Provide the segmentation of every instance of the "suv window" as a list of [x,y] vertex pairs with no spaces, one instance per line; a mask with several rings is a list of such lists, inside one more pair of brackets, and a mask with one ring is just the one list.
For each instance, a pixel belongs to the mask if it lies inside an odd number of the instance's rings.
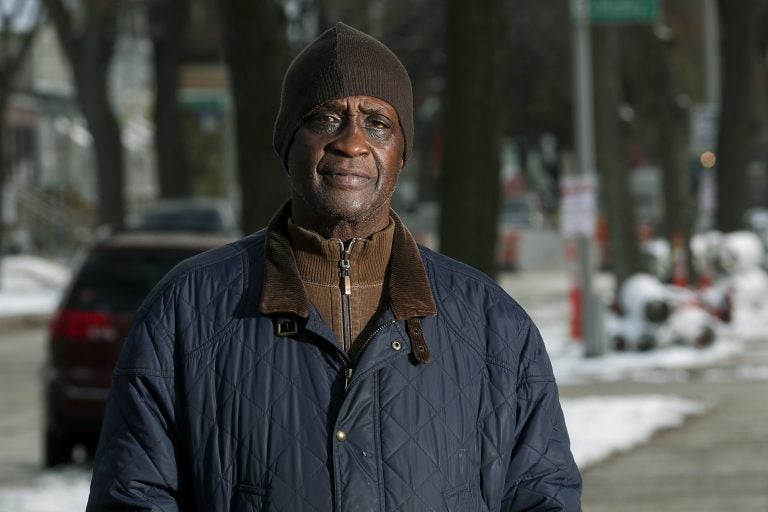
[[164,249],[130,248],[99,248],[89,254],[74,282],[67,301],[67,308],[105,311],[120,313],[132,314],[151,290],[172,267],[182,260],[201,251],[191,248],[168,248]]

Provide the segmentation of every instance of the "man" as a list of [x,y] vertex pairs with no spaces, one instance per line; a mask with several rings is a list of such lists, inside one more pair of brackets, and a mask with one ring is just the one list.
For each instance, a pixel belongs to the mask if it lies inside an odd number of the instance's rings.
[[274,144],[292,180],[291,200],[276,215],[267,228],[231,245],[188,260],[163,280],[143,304],[118,362],[96,460],[88,510],[275,511],[580,511],[580,477],[572,457],[551,367],[540,335],[525,312],[491,280],[479,272],[419,246],[390,207],[390,198],[413,147],[412,89],[407,73],[397,58],[377,40],[340,23],[314,40],[291,64],[284,79],[281,104],[274,131]]

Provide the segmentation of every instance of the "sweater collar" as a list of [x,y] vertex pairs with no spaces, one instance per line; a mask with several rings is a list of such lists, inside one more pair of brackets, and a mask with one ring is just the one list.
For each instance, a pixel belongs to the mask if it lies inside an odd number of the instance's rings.
[[[344,247],[339,239],[325,239],[314,232],[298,226],[288,219],[287,226],[299,274],[302,279],[315,283],[328,285],[339,281],[339,262],[343,256]],[[348,253],[345,257],[351,262],[350,268],[351,280],[359,285],[381,284],[384,280],[392,252],[392,243],[394,231],[394,222],[390,220],[389,226],[365,239],[356,239],[351,243],[347,243]]]
[[[260,305],[260,311],[266,315],[291,313],[306,319],[310,315],[311,305],[301,281],[299,270],[291,244],[291,231],[288,226],[291,210],[289,201],[279,209],[267,228],[267,233],[264,269],[264,283]],[[391,308],[397,320],[435,315],[437,311],[425,268],[416,242],[395,212],[390,210],[392,235],[389,279],[386,284],[391,304]]]

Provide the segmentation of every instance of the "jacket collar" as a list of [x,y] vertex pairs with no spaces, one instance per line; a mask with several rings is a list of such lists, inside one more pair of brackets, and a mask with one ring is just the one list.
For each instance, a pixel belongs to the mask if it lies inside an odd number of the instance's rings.
[[[264,282],[259,309],[265,315],[282,314],[294,314],[305,319],[309,317],[312,307],[302,284],[291,245],[288,229],[288,221],[291,211],[290,202],[286,202],[278,211],[271,221],[267,229],[264,265]],[[437,311],[427,275],[418,247],[411,234],[394,211],[390,209],[390,215],[395,225],[392,243],[391,267],[387,285],[392,310],[397,320],[436,315]]]

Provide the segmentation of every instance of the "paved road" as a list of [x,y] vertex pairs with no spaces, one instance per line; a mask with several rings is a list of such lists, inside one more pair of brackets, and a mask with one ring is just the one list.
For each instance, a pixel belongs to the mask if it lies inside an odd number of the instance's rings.
[[39,473],[41,465],[42,390],[40,374],[44,353],[45,328],[41,327],[27,326],[22,324],[11,327],[4,325],[0,332],[0,481],[2,485],[20,483]]
[[647,444],[584,471],[583,510],[590,512],[768,512],[768,340],[754,341],[746,353],[717,367],[691,373],[685,382],[659,383],[629,383],[591,384],[561,388],[563,396],[662,394],[676,395],[699,401],[707,407],[706,412],[689,420],[681,427],[659,433]]

